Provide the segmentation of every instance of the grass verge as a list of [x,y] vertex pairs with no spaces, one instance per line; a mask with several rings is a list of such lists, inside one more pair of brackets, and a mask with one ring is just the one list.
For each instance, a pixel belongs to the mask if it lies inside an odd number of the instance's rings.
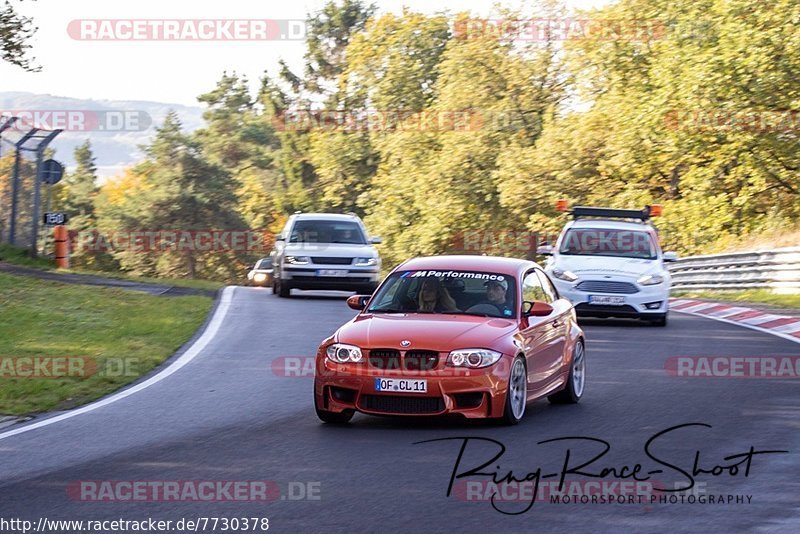
[[728,302],[753,303],[763,304],[788,309],[795,309],[800,310],[800,294],[776,294],[768,290],[762,289],[752,289],[754,290],[732,291],[675,291],[671,296],[683,298],[694,298],[705,299]]
[[[226,286],[223,282],[208,280],[160,278],[136,276],[117,271],[111,272],[80,269],[59,269],[58,272],[91,275],[109,278],[125,280],[142,283],[147,283],[210,290],[216,290]],[[33,258],[29,256],[28,249],[12,246],[5,244],[0,244],[0,260],[8,263],[45,270],[55,270],[54,261],[44,258]]]
[[[162,297],[118,289],[56,283],[0,273],[0,414],[23,415],[78,406],[108,394],[146,374],[170,356],[195,333],[204,321],[212,304],[212,298],[198,296]],[[41,375],[49,372],[60,377],[20,377],[25,374]],[[21,358],[33,358],[43,364],[39,369],[32,361]]]

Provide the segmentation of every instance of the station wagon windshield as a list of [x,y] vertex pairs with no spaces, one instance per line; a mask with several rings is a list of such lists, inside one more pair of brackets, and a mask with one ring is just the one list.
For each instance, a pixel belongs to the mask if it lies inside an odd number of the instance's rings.
[[346,244],[367,244],[366,238],[360,227],[357,223],[349,221],[315,220],[299,220],[293,226],[289,240],[292,243],[323,243]]

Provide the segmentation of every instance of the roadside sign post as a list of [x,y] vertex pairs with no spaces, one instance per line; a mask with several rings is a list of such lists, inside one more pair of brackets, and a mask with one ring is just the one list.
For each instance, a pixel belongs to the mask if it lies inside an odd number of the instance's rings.
[[32,216],[31,242],[30,249],[32,257],[36,257],[38,250],[37,244],[40,202],[41,190],[41,185],[43,178],[43,163],[44,151],[50,143],[62,130],[54,130],[44,137],[42,141],[36,146],[36,162],[37,160],[34,194],[34,200]]
[[[47,184],[47,191],[45,205],[46,216],[48,211],[50,211],[52,191],[52,186],[56,184],[62,179],[64,172],[64,168],[62,164],[57,161],[52,159],[48,159],[42,163],[42,181]],[[43,243],[42,253],[44,254],[46,244]]]

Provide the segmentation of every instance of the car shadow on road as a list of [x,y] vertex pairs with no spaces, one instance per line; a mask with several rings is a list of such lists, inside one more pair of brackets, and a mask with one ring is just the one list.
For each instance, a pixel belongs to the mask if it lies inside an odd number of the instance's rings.
[[637,328],[639,327],[654,328],[649,322],[638,319],[616,318],[598,318],[578,317],[578,324],[581,326],[607,326],[626,327]]
[[[355,430],[376,431],[394,430],[401,431],[431,431],[473,429],[483,429],[494,430],[502,428],[514,428],[494,419],[468,419],[459,415],[429,416],[391,416],[369,415],[357,413],[347,426],[351,432]],[[541,399],[527,403],[525,418],[516,426],[521,427],[531,424],[536,424],[537,418],[553,410],[580,409],[579,405],[568,406],[564,405],[552,405],[544,399]],[[322,425],[328,428],[342,427],[344,425]]]

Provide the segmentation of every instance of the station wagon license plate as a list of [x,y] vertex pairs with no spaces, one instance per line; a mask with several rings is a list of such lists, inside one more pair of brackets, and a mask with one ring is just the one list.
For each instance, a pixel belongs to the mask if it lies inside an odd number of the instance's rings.
[[334,277],[346,277],[348,274],[348,270],[334,269],[321,269],[317,271],[317,276]]
[[593,295],[589,295],[589,304],[597,304],[604,305],[621,306],[625,304],[625,297],[621,296],[611,296]]
[[415,379],[381,378],[375,378],[375,391],[384,392],[420,393],[427,393],[427,380]]

